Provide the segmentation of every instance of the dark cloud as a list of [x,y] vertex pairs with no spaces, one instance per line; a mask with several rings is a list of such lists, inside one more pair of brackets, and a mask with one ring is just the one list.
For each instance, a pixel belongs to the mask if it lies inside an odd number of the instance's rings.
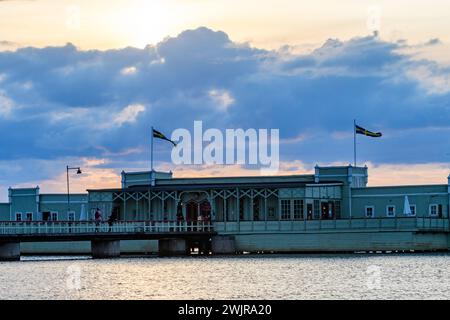
[[[414,59],[398,51],[406,44],[385,42],[373,37],[354,38],[348,41],[329,40],[310,54],[292,55],[258,49],[231,41],[225,33],[201,28],[184,32],[175,38],[169,38],[158,44],[141,49],[131,48],[102,51],[95,50],[83,51],[70,44],[61,47],[25,48],[0,53],[0,160],[10,162],[26,158],[54,160],[69,157],[108,157],[112,165],[145,160],[148,155],[149,128],[152,124],[167,133],[178,127],[192,128],[193,120],[204,120],[206,127],[231,128],[279,128],[282,139],[292,139],[303,133],[308,137],[295,144],[281,145],[281,161],[297,159],[312,163],[350,160],[352,152],[352,124],[355,117],[361,125],[386,134],[382,139],[360,138],[360,158],[366,161],[392,163],[404,162],[415,163],[443,161],[443,152],[449,150],[450,104],[448,84],[450,71],[434,62]],[[134,117],[123,110],[130,105],[144,106],[128,110],[138,112]],[[163,160],[169,160],[167,151],[162,150]],[[127,153],[127,149],[143,150]],[[125,121],[118,121],[119,116],[125,117]]]
[[429,46],[442,44],[443,43],[439,40],[441,39],[435,38],[429,40],[424,44]]

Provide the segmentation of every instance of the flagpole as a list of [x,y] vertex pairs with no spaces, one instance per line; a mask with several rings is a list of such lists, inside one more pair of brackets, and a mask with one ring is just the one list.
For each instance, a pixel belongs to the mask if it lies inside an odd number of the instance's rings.
[[153,186],[155,185],[154,173],[153,160],[153,137],[154,130],[152,125],[151,130],[151,163],[150,180],[150,185]]
[[151,171],[153,171],[153,130],[154,130],[152,125],[151,130]]
[[354,165],[356,168],[356,119],[354,119],[354,124],[353,128],[354,136]]

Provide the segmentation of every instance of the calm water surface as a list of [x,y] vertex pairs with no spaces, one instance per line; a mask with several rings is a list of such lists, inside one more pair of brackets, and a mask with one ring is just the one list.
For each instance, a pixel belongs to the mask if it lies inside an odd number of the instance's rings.
[[354,255],[250,255],[225,257],[145,258],[125,258],[106,260],[93,260],[87,257],[23,257],[21,262],[0,262],[0,299],[7,299],[330,299],[447,299],[450,288],[450,254],[356,254]]

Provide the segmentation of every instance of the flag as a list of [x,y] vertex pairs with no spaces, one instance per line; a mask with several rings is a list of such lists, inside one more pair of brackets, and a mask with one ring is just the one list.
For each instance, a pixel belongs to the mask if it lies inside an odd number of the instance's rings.
[[366,136],[375,137],[381,137],[382,135],[382,133],[381,132],[377,132],[375,133],[370,131],[355,124],[355,130],[356,134],[361,134]]
[[153,137],[156,138],[157,138],[171,142],[174,146],[178,145],[173,141],[167,138],[165,135],[158,131],[154,129],[153,130]]

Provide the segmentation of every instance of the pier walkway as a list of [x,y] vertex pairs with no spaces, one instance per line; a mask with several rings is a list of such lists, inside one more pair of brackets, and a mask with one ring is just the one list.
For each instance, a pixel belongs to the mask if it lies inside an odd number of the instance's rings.
[[239,234],[243,233],[247,234],[256,233],[287,233],[285,232],[300,233],[341,232],[359,232],[363,231],[384,232],[392,231],[393,232],[399,231],[422,232],[426,233],[441,232],[446,233],[450,232],[450,219],[446,218],[408,217],[392,217],[388,218],[384,217],[378,218],[372,218],[335,219],[325,220],[285,220],[247,221],[231,222],[233,221],[223,222],[214,222],[215,231],[221,234]]
[[94,258],[104,258],[120,256],[120,240],[159,240],[160,255],[175,255],[186,254],[193,243],[206,249],[212,237],[216,234],[210,222],[164,221],[117,221],[110,225],[108,222],[82,221],[0,221],[0,260],[18,260],[20,256],[20,242],[81,241],[91,241],[92,254]]

